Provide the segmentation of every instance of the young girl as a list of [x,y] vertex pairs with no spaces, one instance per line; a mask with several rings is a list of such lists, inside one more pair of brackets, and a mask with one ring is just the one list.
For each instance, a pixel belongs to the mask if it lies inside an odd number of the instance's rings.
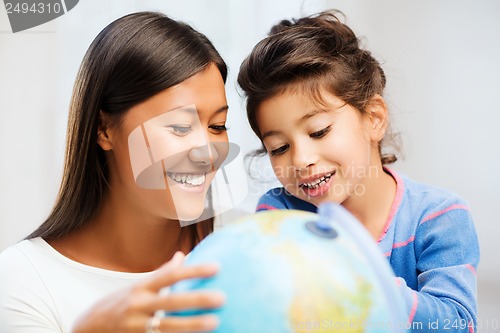
[[0,331],[12,333],[87,332],[193,332],[214,330],[218,319],[210,315],[187,317],[154,317],[156,310],[176,311],[186,309],[219,307],[223,302],[223,295],[217,292],[194,292],[172,296],[158,291],[182,279],[209,277],[216,273],[217,267],[212,265],[189,267],[182,266],[184,253],[188,252],[213,229],[213,219],[181,227],[179,220],[194,220],[204,211],[207,192],[218,160],[224,157],[227,138],[225,125],[228,106],[225,93],[226,65],[209,40],[189,26],[158,13],[143,12],[128,15],[111,23],[94,40],[83,60],[75,85],[70,109],[64,174],[58,197],[51,213],[44,223],[25,240],[5,250],[0,257]]
[[263,143],[263,151],[268,153],[274,172],[283,187],[270,190],[259,201],[257,210],[276,209],[300,209],[314,212],[319,204],[326,201],[334,201],[341,204],[358,218],[377,242],[398,276],[397,281],[406,301],[409,325],[416,331],[456,331],[473,332],[476,326],[477,305],[476,298],[476,270],[479,259],[478,241],[467,204],[451,192],[414,181],[384,166],[395,161],[395,157],[382,154],[382,142],[388,126],[388,110],[382,95],[386,80],[383,70],[369,52],[361,48],[355,34],[332,13],[325,13],[292,21],[284,21],[273,27],[270,35],[257,44],[241,66],[238,81],[247,97],[247,114],[251,127]]

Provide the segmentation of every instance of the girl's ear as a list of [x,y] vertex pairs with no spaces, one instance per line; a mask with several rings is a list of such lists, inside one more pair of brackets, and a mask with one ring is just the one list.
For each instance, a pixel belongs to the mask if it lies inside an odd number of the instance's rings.
[[109,132],[110,124],[109,117],[108,115],[101,111],[100,112],[100,123],[98,128],[97,137],[97,142],[100,147],[105,151],[108,151],[113,149],[112,141]]
[[379,142],[383,139],[388,126],[388,112],[386,104],[382,96],[376,93],[372,98],[368,104],[366,110],[369,117],[369,125],[370,137],[372,141]]

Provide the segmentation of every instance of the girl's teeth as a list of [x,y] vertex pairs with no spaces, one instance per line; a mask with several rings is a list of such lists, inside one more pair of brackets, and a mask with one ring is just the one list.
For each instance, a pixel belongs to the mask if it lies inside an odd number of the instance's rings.
[[303,186],[310,189],[314,189],[319,187],[321,183],[323,183],[330,179],[334,172],[331,172],[327,174],[318,179],[311,183],[304,183]]

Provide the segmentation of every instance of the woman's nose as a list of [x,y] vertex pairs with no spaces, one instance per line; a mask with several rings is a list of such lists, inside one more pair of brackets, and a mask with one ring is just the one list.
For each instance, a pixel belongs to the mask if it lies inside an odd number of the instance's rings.
[[193,162],[203,165],[214,165],[218,158],[218,154],[216,148],[215,150],[214,144],[208,141],[207,144],[200,146],[192,148],[189,152],[189,159]]

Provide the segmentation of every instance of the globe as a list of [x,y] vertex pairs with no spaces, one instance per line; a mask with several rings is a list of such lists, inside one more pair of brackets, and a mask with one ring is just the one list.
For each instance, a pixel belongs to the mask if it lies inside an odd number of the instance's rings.
[[[335,204],[322,204],[317,213],[292,210],[270,210],[249,215],[219,229],[207,237],[191,252],[186,261],[188,265],[217,262],[220,266],[219,274],[211,278],[181,281],[170,288],[172,293],[190,290],[214,289],[223,291],[226,295],[226,303],[221,309],[205,311],[219,315],[220,325],[216,332],[235,333],[348,332],[406,332],[405,305],[395,286],[394,273],[374,241],[357,220],[342,207]],[[204,312],[199,310],[172,314],[184,316]]]

